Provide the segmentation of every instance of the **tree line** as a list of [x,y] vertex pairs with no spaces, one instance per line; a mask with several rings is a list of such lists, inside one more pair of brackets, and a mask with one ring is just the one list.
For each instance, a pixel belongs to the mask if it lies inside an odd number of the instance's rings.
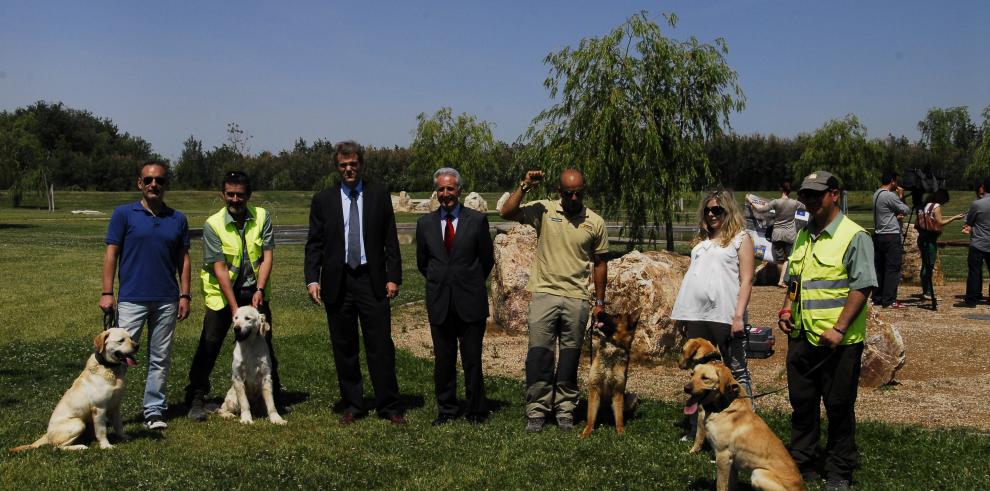
[[[511,190],[528,168],[541,168],[553,175],[568,166],[585,171],[590,200],[605,216],[628,224],[627,235],[636,241],[656,239],[662,227],[670,228],[674,202],[696,190],[718,186],[749,190],[775,190],[782,180],[796,180],[816,169],[828,169],[841,178],[848,189],[875,189],[882,172],[918,169],[943,177],[950,188],[972,188],[975,181],[990,174],[990,105],[983,109],[981,125],[974,122],[967,107],[932,108],[917,122],[921,138],[913,142],[903,136],[870,137],[855,114],[826,122],[814,132],[791,137],[731,132],[729,114],[743,110],[746,102],[736,71],[727,64],[728,44],[720,38],[708,44],[693,37],[678,41],[665,33],[677,25],[676,14],[664,14],[660,25],[645,10],[634,15],[608,33],[545,55],[549,73],[544,83],[554,104],[538,113],[526,131],[513,143],[500,142],[491,135],[494,124],[465,113],[455,115],[449,106],[417,116],[415,136],[409,147],[367,147],[365,155],[365,176],[388,185],[392,192],[430,190],[433,170],[444,165],[460,169],[467,188],[473,191]],[[8,189],[15,205],[28,190],[60,189],[131,190],[137,166],[148,159],[163,160],[144,139],[121,131],[108,119],[58,103],[39,103],[0,114],[0,189]],[[225,142],[208,150],[194,135],[189,136],[177,161],[169,163],[174,189],[216,189],[225,171],[239,169],[251,174],[259,190],[318,190],[334,182],[332,140],[296,141],[291,150],[250,152],[251,135],[235,123],[229,123]]]

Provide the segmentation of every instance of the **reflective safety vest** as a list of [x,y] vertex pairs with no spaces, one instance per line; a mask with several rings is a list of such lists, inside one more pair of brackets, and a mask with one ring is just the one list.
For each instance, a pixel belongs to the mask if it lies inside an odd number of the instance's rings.
[[[844,255],[855,234],[865,230],[843,214],[833,237],[823,233],[813,242],[807,228],[801,230],[796,239],[789,261],[789,274],[791,279],[799,281],[799,296],[792,304],[792,316],[795,321],[795,328],[789,335],[795,338],[803,331],[813,345],[819,345],[819,338],[822,333],[834,327],[847,300],[850,291],[848,273],[843,262]],[[865,306],[850,325],[841,343],[847,345],[863,342],[865,338],[867,310]]]
[[[226,218],[228,213],[226,207],[207,219],[206,222],[220,238],[222,252],[226,263],[231,284],[235,282],[240,272],[242,259],[242,239],[235,222],[227,223]],[[258,278],[258,270],[263,258],[263,239],[261,235],[267,212],[264,208],[247,206],[247,211],[254,219],[245,221],[244,240],[246,244],[249,261],[255,278]],[[227,305],[227,300],[223,294],[213,269],[213,263],[204,263],[200,274],[206,307],[214,311],[224,309]],[[270,296],[271,281],[269,280],[264,289],[264,295],[266,299]]]

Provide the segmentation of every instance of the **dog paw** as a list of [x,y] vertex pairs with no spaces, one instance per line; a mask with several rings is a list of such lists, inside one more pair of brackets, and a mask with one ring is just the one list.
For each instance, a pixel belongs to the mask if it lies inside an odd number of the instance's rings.
[[269,418],[271,423],[278,425],[286,425],[287,421],[279,416],[278,415],[274,415]]
[[114,447],[114,445],[113,445],[108,442],[101,442],[100,444],[100,448],[106,450],[115,448]]
[[590,436],[592,432],[591,430],[587,429],[585,429],[580,433],[579,438],[584,439]]
[[693,454],[697,453],[701,451],[701,447],[693,447],[689,450],[689,454]]
[[250,418],[243,418],[243,416],[240,420],[240,423],[243,424],[249,424],[247,425],[253,424],[253,420]]

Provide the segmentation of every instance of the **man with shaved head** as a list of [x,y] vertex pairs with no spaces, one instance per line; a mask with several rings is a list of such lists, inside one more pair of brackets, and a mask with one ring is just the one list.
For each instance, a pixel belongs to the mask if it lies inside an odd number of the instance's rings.
[[[603,218],[583,205],[585,186],[583,173],[575,169],[567,169],[561,173],[558,189],[560,199],[534,201],[521,205],[524,196],[544,179],[544,171],[530,170],[500,209],[501,217],[535,227],[538,236],[537,257],[526,289],[533,293],[528,315],[529,345],[526,361],[527,432],[541,432],[547,417],[554,416],[559,429],[565,431],[573,429],[574,411],[578,402],[577,372],[583,335],[590,313],[596,320],[604,305],[607,273],[608,238]],[[594,286],[594,296],[588,291],[589,264]]]

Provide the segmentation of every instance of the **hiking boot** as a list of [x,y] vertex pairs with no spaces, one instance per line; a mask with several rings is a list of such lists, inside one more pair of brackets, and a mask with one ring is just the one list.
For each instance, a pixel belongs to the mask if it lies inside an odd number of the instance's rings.
[[190,408],[187,415],[189,419],[202,422],[207,420],[207,415],[203,398],[196,395],[190,402]]
[[544,417],[529,417],[527,423],[526,428],[526,432],[531,433],[536,433],[542,431],[544,425],[545,419]]
[[801,476],[803,480],[807,483],[823,481],[821,476],[815,469],[806,470],[801,472]]
[[569,431],[573,430],[574,426],[574,421],[572,416],[568,414],[561,414],[556,417],[557,424],[560,431]]
[[160,415],[153,415],[146,418],[144,423],[145,427],[151,430],[160,431],[167,429],[168,425]]

